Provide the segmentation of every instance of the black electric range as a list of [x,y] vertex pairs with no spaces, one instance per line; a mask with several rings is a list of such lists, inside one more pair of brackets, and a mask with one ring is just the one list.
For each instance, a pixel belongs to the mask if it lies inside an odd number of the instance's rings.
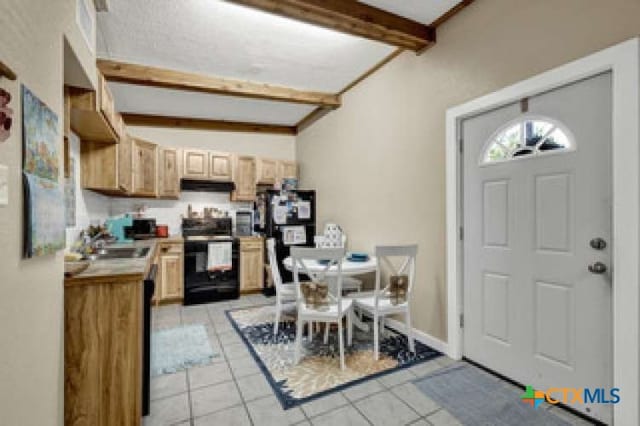
[[191,218],[182,220],[182,232],[184,240],[184,304],[188,305],[213,302],[220,300],[236,299],[240,296],[239,285],[239,246],[237,238],[233,238],[231,218],[217,218],[195,219]]

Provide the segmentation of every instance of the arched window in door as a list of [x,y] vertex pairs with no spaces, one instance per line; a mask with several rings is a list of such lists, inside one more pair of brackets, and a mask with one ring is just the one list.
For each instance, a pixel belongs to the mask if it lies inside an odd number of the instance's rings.
[[566,127],[557,121],[546,117],[534,117],[528,116],[512,121],[499,128],[486,143],[481,160],[481,164],[493,164],[523,158],[533,158],[539,155],[572,151],[576,149],[574,138]]

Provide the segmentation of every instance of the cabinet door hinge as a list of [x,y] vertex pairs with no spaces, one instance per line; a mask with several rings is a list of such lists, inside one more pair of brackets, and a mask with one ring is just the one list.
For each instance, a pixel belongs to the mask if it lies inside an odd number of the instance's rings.
[[459,229],[459,239],[462,241],[464,238],[464,230],[463,226],[460,226]]
[[462,154],[464,151],[464,141],[463,139],[459,139],[459,152]]
[[464,328],[464,314],[460,314],[459,317],[460,328]]

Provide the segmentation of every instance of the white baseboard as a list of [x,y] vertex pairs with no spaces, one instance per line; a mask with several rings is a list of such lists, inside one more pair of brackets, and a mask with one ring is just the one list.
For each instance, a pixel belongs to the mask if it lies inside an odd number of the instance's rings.
[[[415,328],[412,329],[414,338],[424,344],[449,356],[449,347],[448,343]],[[400,333],[405,334],[406,328],[404,322],[400,321],[390,318],[385,318],[385,325],[386,325]]]

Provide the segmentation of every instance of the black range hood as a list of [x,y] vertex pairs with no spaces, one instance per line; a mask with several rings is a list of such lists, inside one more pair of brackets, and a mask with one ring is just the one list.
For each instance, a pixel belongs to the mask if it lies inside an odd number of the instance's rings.
[[181,179],[181,190],[184,191],[214,192],[224,192],[229,193],[235,190],[235,184],[232,182],[222,182],[202,180],[186,179]]

